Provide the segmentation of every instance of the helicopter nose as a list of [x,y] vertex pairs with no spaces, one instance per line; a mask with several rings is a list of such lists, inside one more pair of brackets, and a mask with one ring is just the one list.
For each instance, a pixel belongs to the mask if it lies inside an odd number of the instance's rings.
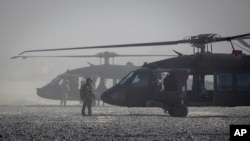
[[53,86],[49,85],[47,85],[40,88],[37,88],[37,95],[43,98],[49,99],[60,100],[61,100],[61,91],[60,86],[56,86],[52,85]]
[[43,97],[44,93],[42,89],[43,88],[37,88],[36,91],[37,89],[37,94],[38,96]]
[[113,105],[123,106],[127,106],[125,104],[125,95],[124,91],[125,92],[123,88],[122,89],[119,85],[115,85],[117,86],[112,87],[103,93],[101,95],[101,100],[106,103]]
[[110,93],[105,91],[106,92],[102,93],[100,97],[102,101],[106,103],[111,104],[110,101],[111,101],[111,97]]
[[37,90],[37,95],[43,98],[50,98],[51,96],[50,95],[50,91],[45,87],[41,87],[43,88],[39,88],[35,89]]

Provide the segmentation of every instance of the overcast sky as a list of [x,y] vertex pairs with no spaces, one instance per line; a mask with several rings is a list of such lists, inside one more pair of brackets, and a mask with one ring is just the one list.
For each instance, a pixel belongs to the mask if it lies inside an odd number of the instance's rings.
[[[117,44],[165,41],[182,39],[187,36],[208,33],[216,33],[222,36],[230,36],[247,33],[250,33],[250,7],[250,0],[156,0],[0,0],[0,44],[1,48],[0,73],[0,104],[10,103],[13,99],[17,100],[30,99],[40,100],[36,95],[36,88],[44,85],[52,80],[57,75],[71,69],[88,66],[87,61],[95,64],[99,64],[99,60],[95,58],[85,59],[64,59],[60,58],[56,59],[47,58],[39,59],[19,59],[11,60],[10,57],[14,56],[25,50],[72,47],[84,46]],[[192,53],[192,49],[187,45],[177,45],[179,46],[138,48],[130,49],[107,49],[107,51],[114,51],[120,54],[173,54],[173,49],[186,54]],[[41,53],[28,53],[25,55],[70,55],[95,54],[106,50],[80,50],[76,51],[45,52]],[[140,66],[145,61],[151,62],[162,58],[145,58],[141,59],[129,58],[116,58],[115,63],[124,64],[129,60]],[[226,43],[216,43],[214,50],[227,53],[231,52],[230,44]]]

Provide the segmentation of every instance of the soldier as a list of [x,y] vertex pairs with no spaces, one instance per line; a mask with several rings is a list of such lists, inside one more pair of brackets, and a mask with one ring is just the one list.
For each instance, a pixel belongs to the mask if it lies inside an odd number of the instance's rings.
[[167,91],[178,91],[178,84],[176,76],[176,75],[173,71],[171,72],[164,78],[163,82],[164,86],[164,90]]
[[88,109],[88,115],[91,115],[92,114],[91,107],[92,103],[92,99],[95,99],[94,91],[94,87],[92,83],[92,79],[91,78],[87,78],[87,79],[86,83],[81,86],[80,93],[81,101],[83,101],[83,103],[81,111],[82,116],[85,116],[85,110],[87,106]]
[[70,90],[69,84],[69,80],[65,79],[64,79],[61,85],[61,106],[66,106],[66,104]]

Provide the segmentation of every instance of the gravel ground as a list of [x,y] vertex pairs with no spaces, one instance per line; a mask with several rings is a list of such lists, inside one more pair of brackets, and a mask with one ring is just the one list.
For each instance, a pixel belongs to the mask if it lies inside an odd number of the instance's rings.
[[195,140],[199,141],[204,140],[210,140],[214,141],[219,140],[229,140],[229,125],[234,124],[250,124],[250,107],[235,107],[231,108],[213,107],[207,107],[199,108],[193,107],[189,108],[189,113],[188,117],[182,118],[172,117],[165,113],[159,108],[129,108],[108,106],[100,107],[94,107],[92,116],[81,117],[80,112],[81,106],[60,107],[58,106],[0,106],[0,140],[16,140],[20,141],[25,140],[86,140],[137,140],[176,140],[191,141]]

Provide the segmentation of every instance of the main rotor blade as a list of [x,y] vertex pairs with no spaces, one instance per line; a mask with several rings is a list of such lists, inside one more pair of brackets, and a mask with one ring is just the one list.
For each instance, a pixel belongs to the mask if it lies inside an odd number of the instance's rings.
[[238,41],[243,45],[248,48],[250,49],[250,44],[249,44],[243,40],[241,38],[240,40],[236,40]]
[[30,52],[34,52],[51,51],[69,50],[87,49],[93,49],[110,48],[120,48],[133,47],[137,47],[154,46],[171,45],[179,44],[182,43],[199,44],[205,44],[213,42],[227,41],[244,38],[245,37],[250,36],[250,33],[247,34],[243,34],[234,36],[226,37],[217,37],[211,36],[213,37],[204,38],[204,36],[202,35],[210,35],[208,34],[202,34],[197,36],[191,36],[191,38],[190,39],[178,40],[174,41],[158,42],[144,43],[126,44],[111,45],[97,46],[78,47],[68,48],[46,49],[36,50],[28,50],[20,53],[19,55]]
[[20,55],[18,56],[14,56],[10,58],[12,59],[21,58],[25,59],[30,58],[58,58],[62,57],[75,58],[81,58],[86,57],[84,58],[91,57],[100,57],[96,55],[71,55],[67,56],[69,55],[55,56],[24,56]]
[[[232,40],[245,39],[249,39],[250,35],[250,33],[246,33],[248,34],[235,35],[237,36],[224,37],[220,38],[217,40],[215,41],[228,41]],[[248,36],[249,36],[249,37],[248,38]]]
[[[64,57],[69,58],[81,58],[94,57],[103,58],[105,57],[101,57],[97,55],[71,55],[67,56],[69,55],[55,56],[25,56],[19,55],[21,56],[14,56],[10,58],[12,59],[21,58],[25,59],[30,58],[60,58]],[[177,55],[122,55],[116,54],[113,56],[108,56],[111,57],[164,57],[168,56],[173,57]]]
[[48,49],[34,50],[28,50],[20,53],[19,55],[30,52],[35,52],[52,51],[69,50],[88,49],[93,49],[110,48],[119,48],[132,47],[136,47],[153,46],[169,45],[173,45],[181,43],[188,43],[188,40],[177,40],[177,41],[161,42],[144,43],[127,44],[110,45],[98,46],[79,47],[67,48]]
[[178,56],[176,55],[119,55],[114,57],[164,57],[168,56],[171,57]]

